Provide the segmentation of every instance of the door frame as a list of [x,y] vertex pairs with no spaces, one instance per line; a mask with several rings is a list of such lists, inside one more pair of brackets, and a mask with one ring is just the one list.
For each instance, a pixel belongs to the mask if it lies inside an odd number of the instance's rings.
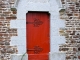
[[[26,13],[26,16],[29,12],[34,12],[35,13],[35,12],[43,12],[43,13],[48,13],[49,14],[49,20],[51,21],[51,15],[49,11],[29,11]],[[49,37],[50,36],[50,52],[49,52],[49,56],[51,51],[51,22],[49,22],[49,29],[50,29]],[[27,53],[27,34],[26,34],[26,53]],[[49,57],[50,58],[50,56]],[[27,30],[26,30],[27,31]],[[50,59],[49,60],[50,60]]]

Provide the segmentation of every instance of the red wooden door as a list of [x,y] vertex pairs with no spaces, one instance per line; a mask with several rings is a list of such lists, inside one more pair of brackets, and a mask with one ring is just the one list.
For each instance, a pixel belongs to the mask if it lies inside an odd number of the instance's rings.
[[26,24],[26,29],[27,27],[26,32],[27,36],[26,34],[27,39],[26,43],[28,44],[26,46],[28,55],[28,60],[49,60],[49,56],[50,46],[50,36],[49,38],[50,30],[50,23],[49,14],[45,12],[28,12],[26,16],[26,21],[27,19]]

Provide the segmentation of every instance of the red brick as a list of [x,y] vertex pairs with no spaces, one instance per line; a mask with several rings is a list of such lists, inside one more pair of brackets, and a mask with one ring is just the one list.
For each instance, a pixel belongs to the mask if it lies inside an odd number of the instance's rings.
[[76,30],[80,30],[80,28],[76,28]]
[[0,21],[2,19],[4,19],[4,17],[0,17]]
[[79,16],[78,12],[77,14],[74,14],[74,16]]
[[70,49],[68,48],[62,48],[62,51],[68,51]]
[[4,36],[8,36],[8,34],[4,34]]
[[16,19],[18,17],[6,17],[6,19]]
[[77,57],[80,59],[80,56]]
[[17,11],[13,11],[13,14],[17,14]]
[[75,48],[73,48],[73,51],[77,51],[77,49]]
[[79,36],[78,35],[74,35],[73,38],[79,38]]
[[12,12],[3,12],[3,14],[10,14]]
[[67,56],[66,59],[71,59],[71,57],[69,56]]
[[78,48],[78,51],[80,51],[80,48]]
[[70,14],[66,14],[69,16],[72,16],[71,12]]

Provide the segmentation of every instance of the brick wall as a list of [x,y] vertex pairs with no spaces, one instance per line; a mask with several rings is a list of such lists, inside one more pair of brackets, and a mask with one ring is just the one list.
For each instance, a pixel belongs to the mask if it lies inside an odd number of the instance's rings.
[[16,46],[10,46],[10,41],[12,40],[10,40],[12,36],[17,36],[17,29],[13,28],[11,30],[10,25],[10,21],[14,19],[16,19],[16,15],[17,11],[15,8],[10,8],[14,6],[14,1],[16,0],[0,0],[0,60],[10,60],[10,54],[17,53],[17,49]]
[[60,28],[60,32],[59,30],[60,34],[60,35],[65,36],[66,41],[65,44],[62,44],[59,49],[61,52],[65,52],[66,54],[66,60],[72,60],[77,59],[75,60],[80,60],[80,0],[61,0],[63,8],[64,9],[62,9],[58,12],[60,12],[60,18],[64,20],[65,20],[65,28]]

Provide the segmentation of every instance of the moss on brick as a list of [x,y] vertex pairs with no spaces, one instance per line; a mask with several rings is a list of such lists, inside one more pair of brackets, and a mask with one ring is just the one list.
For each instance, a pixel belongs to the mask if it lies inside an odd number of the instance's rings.
[[62,9],[58,12],[65,12],[65,9]]
[[11,11],[17,11],[17,9],[15,8],[11,8]]

